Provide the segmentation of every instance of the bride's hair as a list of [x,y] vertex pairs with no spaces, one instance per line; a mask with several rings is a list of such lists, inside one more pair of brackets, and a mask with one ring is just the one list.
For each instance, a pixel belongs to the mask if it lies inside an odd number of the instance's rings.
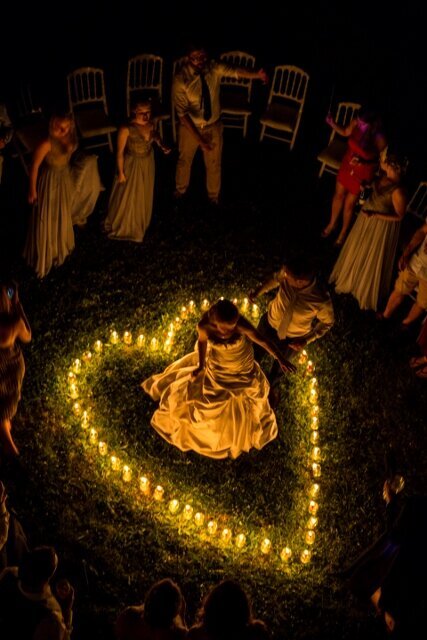
[[239,316],[239,312],[236,306],[232,302],[228,300],[222,299],[215,303],[211,308],[208,315],[215,317],[215,319],[221,322],[228,323],[233,323],[237,322]]

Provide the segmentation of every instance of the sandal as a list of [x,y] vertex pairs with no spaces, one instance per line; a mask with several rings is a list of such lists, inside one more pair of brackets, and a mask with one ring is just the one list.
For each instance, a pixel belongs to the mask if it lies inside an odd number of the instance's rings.
[[417,368],[422,366],[427,365],[427,356],[422,355],[424,356],[417,356],[413,357],[409,360],[409,364],[411,368]]
[[427,365],[424,365],[424,366],[416,371],[415,374],[417,377],[427,379]]

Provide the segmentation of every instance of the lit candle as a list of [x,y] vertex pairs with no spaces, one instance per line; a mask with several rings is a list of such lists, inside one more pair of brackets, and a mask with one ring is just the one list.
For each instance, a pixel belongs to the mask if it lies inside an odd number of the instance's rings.
[[177,315],[175,318],[175,324],[180,325],[181,321],[181,320]]
[[190,300],[189,305],[189,309],[190,313],[193,313],[195,310],[195,304],[193,300]]
[[97,444],[98,440],[98,433],[96,429],[92,428],[89,433],[89,442],[92,444]]
[[154,491],[154,495],[153,493],[154,500],[159,501],[163,500],[164,494],[164,489],[162,486],[158,485],[157,485]]
[[75,402],[74,404],[73,402],[73,406],[72,408],[73,412],[77,417],[81,412],[81,406],[79,402]]
[[321,465],[317,463],[313,463],[312,466],[312,472],[314,477],[317,478],[321,476]]
[[228,528],[224,528],[221,533],[221,539],[224,544],[228,544],[230,541],[232,537],[232,531]]
[[85,410],[82,415],[81,421],[81,425],[83,429],[86,429],[88,427],[89,421],[88,412]]
[[209,306],[209,301],[206,299],[204,299],[201,306],[203,311],[208,309],[210,305]]
[[187,317],[187,309],[184,305],[181,309],[181,316],[183,319]]
[[81,362],[78,358],[74,360],[73,365],[73,370],[76,374],[80,372],[81,370]]
[[75,399],[79,397],[79,394],[77,386],[74,382],[70,386],[70,395],[72,399]]
[[318,461],[320,460],[321,456],[321,451],[319,447],[318,446],[314,446],[312,450],[312,452],[311,456],[313,460]]
[[252,307],[252,317],[254,318],[258,318],[259,316],[259,308],[257,304],[253,304]]
[[319,433],[317,430],[313,430],[311,433],[310,438],[311,443],[313,444],[317,444],[319,439]]
[[310,391],[310,397],[309,399],[311,404],[316,404],[318,399],[318,394],[316,389],[314,388],[313,387]]
[[266,554],[270,553],[272,544],[270,540],[267,538],[266,538],[262,541],[260,549],[262,553],[266,555]]
[[178,500],[176,499],[172,499],[169,503],[169,510],[172,514],[176,514],[179,509],[180,504]]
[[108,451],[108,447],[106,443],[102,441],[100,441],[98,445],[99,452],[101,456],[105,456],[106,455]]
[[208,527],[208,532],[210,535],[214,535],[217,531],[218,525],[216,521],[215,520],[211,520],[208,522],[207,529]]
[[68,376],[68,381],[70,385],[75,383],[76,381],[76,376],[74,372],[73,371],[69,371]]
[[137,345],[138,347],[142,347],[144,345],[145,341],[145,336],[143,334],[139,334],[137,338]]
[[317,514],[319,506],[317,502],[313,500],[310,500],[308,509],[310,514],[311,514],[314,516]]
[[249,303],[249,299],[246,297],[245,297],[242,304],[243,311],[246,311],[248,309]]
[[308,360],[307,364],[306,371],[308,374],[312,374],[313,373],[315,368],[314,363],[310,360]]
[[156,351],[158,347],[158,343],[157,339],[153,337],[150,343],[150,346],[152,351]]
[[288,562],[290,559],[292,555],[292,552],[290,548],[288,547],[284,547],[281,552],[280,556],[283,562]]
[[94,344],[94,350],[98,353],[100,353],[102,351],[103,345],[101,341],[99,340],[97,340]]
[[310,385],[313,387],[317,386],[318,382],[316,377],[312,377],[310,380]]
[[121,466],[120,461],[116,456],[112,455],[110,459],[111,461],[111,466],[114,472],[115,471],[120,471]]
[[184,520],[189,520],[192,518],[193,512],[193,508],[191,505],[187,504],[184,507],[182,515],[183,515]]
[[311,530],[317,527],[318,522],[318,518],[314,516],[311,516],[308,520],[307,525],[307,529],[309,529]]
[[236,547],[240,549],[243,548],[246,542],[246,536],[242,533],[241,533],[236,536],[235,543]]
[[317,430],[318,428],[319,421],[317,415],[312,415],[311,420],[311,425],[310,425],[312,430]]
[[319,410],[319,406],[316,404],[314,404],[311,411],[311,416],[314,417],[318,416]]
[[169,338],[167,338],[164,343],[164,350],[167,352],[169,352],[171,347],[171,339]]
[[307,363],[308,356],[307,352],[304,348],[300,354],[299,358],[298,359],[299,364],[305,364],[306,361]]
[[194,520],[197,527],[199,527],[203,526],[205,519],[205,517],[203,513],[199,512],[197,512],[194,517]]
[[126,465],[124,465],[123,468],[122,477],[124,482],[130,482],[132,477],[132,470]]
[[311,486],[309,494],[311,498],[316,498],[319,493],[320,489],[320,485],[316,483],[315,483]]
[[89,351],[87,351],[83,353],[82,359],[86,362],[90,362],[92,358],[92,353]]
[[146,476],[141,476],[139,480],[139,484],[140,490],[144,495],[148,495],[150,489],[150,485],[149,480]]
[[126,345],[130,345],[132,342],[132,336],[131,332],[127,331],[125,331],[123,336],[123,340]]
[[306,532],[305,539],[306,543],[310,545],[311,545],[314,543],[315,539],[315,533],[313,530],[309,530]]
[[119,337],[117,331],[112,331],[110,335],[110,340],[112,344],[117,344],[119,340]]
[[304,549],[301,554],[300,559],[303,564],[306,564],[310,562],[311,558],[311,551],[307,549]]
[[235,297],[232,301],[234,305],[237,305],[238,303],[238,299],[236,298]]
[[169,331],[172,335],[174,331],[174,326],[173,322],[169,324]]

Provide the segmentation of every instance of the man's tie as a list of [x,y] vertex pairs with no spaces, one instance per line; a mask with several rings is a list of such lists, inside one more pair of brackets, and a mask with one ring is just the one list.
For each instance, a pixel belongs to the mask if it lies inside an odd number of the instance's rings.
[[203,116],[205,121],[209,121],[212,115],[212,110],[210,90],[206,81],[205,74],[201,72],[200,76],[201,82],[201,108],[203,108]]

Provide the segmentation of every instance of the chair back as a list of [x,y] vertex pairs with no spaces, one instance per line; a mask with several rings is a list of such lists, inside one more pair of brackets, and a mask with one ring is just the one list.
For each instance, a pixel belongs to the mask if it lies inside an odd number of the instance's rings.
[[298,67],[290,65],[280,65],[275,67],[273,79],[268,100],[269,105],[275,97],[282,98],[296,102],[303,106],[305,100],[309,78],[308,74]]
[[176,123],[177,119],[173,97],[173,83],[175,75],[179,73],[182,68],[188,61],[188,56],[183,56],[173,61],[172,72],[171,97],[171,117],[172,131],[173,141],[176,142],[177,138],[177,128]]
[[132,100],[138,97],[151,98],[161,101],[162,97],[163,69],[163,58],[157,55],[151,54],[142,54],[128,59],[126,94],[127,114],[129,117]]
[[407,207],[407,211],[418,217],[423,220],[427,221],[426,217],[427,215],[427,182],[422,181],[424,182],[420,182],[417,188],[409,202]]
[[[220,60],[225,63],[237,67],[246,68],[251,71],[255,69],[255,64],[256,60],[254,56],[246,52],[240,51],[229,51],[221,54],[220,56]],[[235,88],[239,88],[240,91],[245,91],[247,95],[247,101],[250,101],[252,90],[253,80],[248,78],[240,78],[226,77],[224,76],[221,80],[222,89]]]
[[105,113],[108,113],[105,89],[104,77],[104,73],[102,69],[90,67],[80,68],[67,75],[68,94],[70,110],[74,112],[76,106],[87,105],[95,103],[102,103]]
[[[343,127],[347,127],[350,123],[357,115],[361,107],[361,104],[352,102],[339,102],[337,106],[337,110],[335,118],[335,123]],[[333,140],[336,135],[340,135],[333,128],[330,135],[329,144]]]

